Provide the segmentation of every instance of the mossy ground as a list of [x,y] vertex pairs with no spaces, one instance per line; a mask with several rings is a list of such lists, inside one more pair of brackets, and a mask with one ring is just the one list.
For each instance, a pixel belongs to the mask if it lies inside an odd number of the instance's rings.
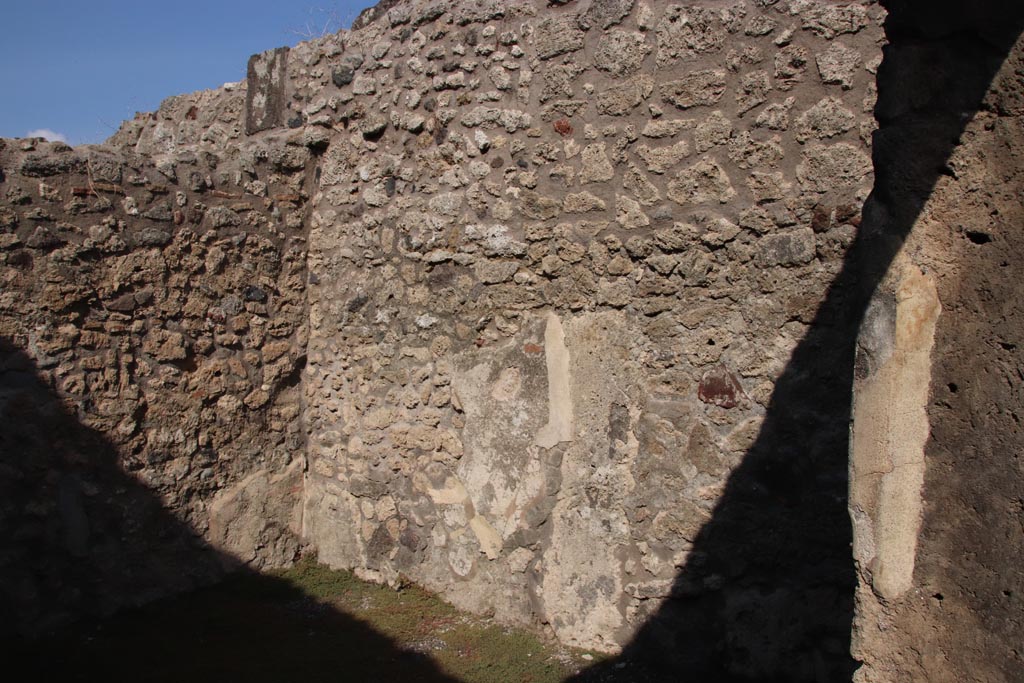
[[31,680],[108,680],[199,682],[326,681],[423,681],[475,683],[523,682],[544,683],[561,681],[590,663],[588,653],[566,649],[530,631],[502,626],[488,619],[463,613],[421,588],[411,585],[398,590],[363,582],[350,573],[332,570],[306,559],[293,568],[268,575],[237,576],[217,586],[78,627],[67,633],[20,645],[18,655],[32,673]]

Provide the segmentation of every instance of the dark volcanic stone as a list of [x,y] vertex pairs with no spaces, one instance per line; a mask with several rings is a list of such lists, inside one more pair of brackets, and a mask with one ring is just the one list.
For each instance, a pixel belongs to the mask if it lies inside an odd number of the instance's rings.
[[64,241],[50,229],[44,226],[38,226],[32,234],[26,241],[27,246],[34,249],[53,249],[63,245]]
[[343,64],[336,69],[332,71],[332,81],[336,87],[341,87],[351,84],[354,79],[355,70],[351,65]]
[[63,153],[61,154],[30,154],[24,160],[20,170],[22,175],[30,177],[46,177],[73,172],[80,172],[84,170],[84,161],[76,155],[71,153]]
[[170,233],[156,228],[145,228],[134,235],[133,240],[136,246],[153,247],[164,246],[172,240]]

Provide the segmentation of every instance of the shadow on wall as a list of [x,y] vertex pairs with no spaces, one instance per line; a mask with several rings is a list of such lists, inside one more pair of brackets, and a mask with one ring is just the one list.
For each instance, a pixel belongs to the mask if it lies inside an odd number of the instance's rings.
[[[222,674],[222,680],[369,680],[370,673],[384,680],[452,681],[423,656],[398,649],[392,641],[330,606],[304,596],[283,581],[244,570],[238,561],[215,550],[164,509],[156,496],[120,468],[116,449],[103,435],[80,424],[42,378],[33,361],[6,339],[0,337],[0,651],[7,653],[6,670],[32,672],[36,680],[174,680]],[[103,616],[121,608],[150,602],[159,597],[212,583],[229,570],[241,571],[242,578],[203,599],[189,598],[186,608],[166,604],[129,613],[114,622],[94,626],[91,634],[80,625],[67,629],[72,620],[84,614]],[[34,641],[32,637],[56,630],[65,634]]]
[[598,681],[715,681],[738,680],[849,681],[858,664],[849,656],[856,581],[847,508],[849,429],[857,333],[869,301],[917,219],[959,139],[965,124],[981,106],[989,85],[1024,26],[1024,5],[997,0],[974,3],[925,0],[888,0],[886,32],[889,41],[878,76],[877,131],[874,138],[875,187],[864,208],[859,232],[809,329],[778,380],[759,435],[729,480],[710,521],[700,532],[668,598],[618,657],[594,666],[571,680],[578,683]]
[[41,378],[33,361],[7,340],[0,338],[0,577],[0,610],[6,616],[0,624],[0,634],[41,632],[82,614],[105,614],[118,607],[146,602],[166,594],[208,583],[223,573],[224,560],[164,510],[156,496],[120,469],[116,448],[101,434],[82,425]]

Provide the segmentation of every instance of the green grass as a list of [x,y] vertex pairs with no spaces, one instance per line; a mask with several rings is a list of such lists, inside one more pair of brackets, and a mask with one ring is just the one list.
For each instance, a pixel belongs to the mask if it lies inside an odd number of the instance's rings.
[[34,680],[183,681],[187,683],[243,681],[423,681],[475,683],[558,683],[592,662],[590,654],[569,649],[528,630],[500,625],[489,619],[463,613],[414,584],[398,590],[361,581],[349,572],[333,571],[308,558],[292,568],[267,575],[239,575],[218,586],[80,626],[67,633],[23,644],[18,651],[35,670]]

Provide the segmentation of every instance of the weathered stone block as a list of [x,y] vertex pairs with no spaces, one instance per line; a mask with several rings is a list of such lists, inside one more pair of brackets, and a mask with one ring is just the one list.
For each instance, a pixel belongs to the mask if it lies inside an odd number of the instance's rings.
[[610,87],[601,92],[596,101],[596,108],[598,112],[610,116],[625,116],[633,109],[640,105],[645,95],[642,84],[635,82]]
[[835,5],[826,5],[811,8],[803,15],[803,28],[812,32],[826,39],[830,40],[841,34],[853,34],[858,32],[868,25],[869,20],[867,7],[854,3]]
[[607,29],[614,25],[618,24],[631,12],[636,0],[592,0],[588,8],[580,16],[578,20],[579,26],[585,30],[595,27],[603,29]]
[[571,14],[558,17],[551,17],[544,19],[537,24],[534,30],[534,43],[538,57],[545,60],[559,55],[577,51],[583,47],[585,34],[576,24],[575,18]]
[[652,48],[646,43],[646,37],[643,33],[619,30],[615,30],[601,36],[594,54],[594,64],[596,68],[615,77],[621,77],[635,73],[640,70],[645,58]]
[[736,94],[736,100],[738,111],[741,115],[765,102],[771,89],[771,84],[767,71],[757,70],[743,76],[741,80],[740,87]]
[[757,262],[760,267],[783,266],[793,266],[805,264],[811,262],[815,256],[815,238],[813,230],[809,228],[800,229],[770,234],[762,238],[758,243]]
[[850,188],[863,180],[871,171],[871,159],[859,146],[848,143],[837,143],[833,145],[813,145],[804,152],[800,163],[797,168],[797,176],[801,184],[812,191],[825,192],[836,189]]
[[681,109],[686,109],[697,106],[714,104],[719,101],[726,91],[726,71],[721,69],[706,69],[688,73],[684,78],[664,83],[660,86],[660,91],[663,101],[672,104]]
[[289,48],[284,47],[253,55],[249,59],[247,70],[247,88],[245,106],[245,121],[246,133],[251,134],[285,125],[288,97],[287,65]]
[[802,142],[812,138],[823,139],[838,136],[853,128],[856,118],[853,112],[844,107],[840,99],[833,97],[828,97],[823,99],[799,116],[796,123],[796,139]]
[[667,196],[680,205],[698,204],[711,202],[726,203],[736,195],[728,176],[722,167],[710,159],[705,159],[681,171],[669,182]]
[[683,139],[668,147],[654,148],[644,145],[637,147],[637,153],[644,162],[650,172],[662,175],[691,154],[687,141]]
[[725,42],[726,32],[722,26],[720,14],[711,8],[685,8],[680,5],[671,5],[656,28],[657,46],[657,62],[659,66],[665,66],[679,59],[690,59],[702,54],[714,53],[720,50]]
[[580,183],[585,184],[595,182],[603,182],[614,178],[614,170],[606,153],[606,145],[602,143],[596,143],[584,147],[581,154],[582,162],[582,167],[580,171]]
[[836,41],[828,50],[816,55],[816,64],[823,83],[841,85],[844,90],[852,89],[855,74],[863,59],[859,52]]

